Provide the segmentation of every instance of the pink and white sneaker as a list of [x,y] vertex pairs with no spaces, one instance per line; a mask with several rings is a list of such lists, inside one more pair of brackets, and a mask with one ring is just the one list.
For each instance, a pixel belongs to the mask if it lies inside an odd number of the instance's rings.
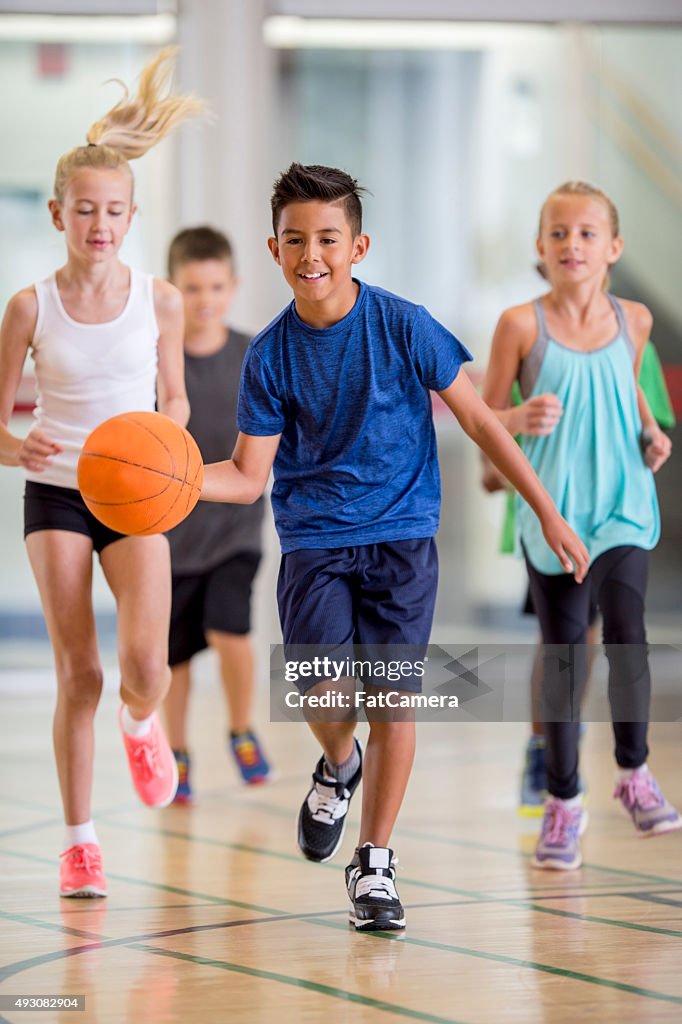
[[72,846],[60,855],[60,897],[67,897],[94,898],[107,896],[107,883],[103,872],[100,848],[98,844],[86,843]]
[[632,771],[629,777],[620,780],[616,786],[614,797],[619,799],[631,818],[640,837],[647,837],[682,828],[682,818],[677,811],[664,797],[653,775],[644,767]]
[[580,846],[580,838],[586,828],[588,819],[587,810],[580,804],[569,808],[563,800],[549,795],[546,800],[541,832],[531,862],[534,867],[555,870],[574,870],[582,865],[582,856]]
[[163,729],[157,712],[153,713],[150,728],[144,736],[138,737],[128,735],[123,728],[122,719],[123,705],[119,713],[119,722],[128,759],[131,776],[134,787],[142,802],[149,806],[160,808],[168,806],[174,799],[178,785],[178,771],[176,761]]

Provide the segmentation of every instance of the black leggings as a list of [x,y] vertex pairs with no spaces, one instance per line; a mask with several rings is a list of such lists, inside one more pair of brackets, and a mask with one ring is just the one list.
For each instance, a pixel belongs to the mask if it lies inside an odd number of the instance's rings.
[[613,723],[616,762],[622,769],[637,768],[645,762],[648,753],[647,734],[651,685],[644,619],[644,606],[648,569],[648,552],[635,546],[622,546],[606,551],[595,560],[584,583],[580,586],[570,574],[548,575],[539,572],[526,560],[533,603],[540,625],[545,646],[543,690],[543,712],[549,794],[567,800],[578,793],[578,744],[580,705],[587,676],[586,640],[591,590],[595,596],[603,621],[603,640],[609,665],[608,693]]

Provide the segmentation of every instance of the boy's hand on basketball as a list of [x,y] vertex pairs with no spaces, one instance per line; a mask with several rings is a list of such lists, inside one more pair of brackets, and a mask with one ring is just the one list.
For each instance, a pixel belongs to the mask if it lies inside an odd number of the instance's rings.
[[546,393],[528,399],[514,410],[517,428],[513,433],[541,436],[552,434],[563,413],[563,409],[560,399],[554,393]]
[[644,460],[647,466],[655,473],[667,461],[671,454],[672,446],[671,440],[659,427],[649,428],[643,432],[642,440],[644,448]]
[[548,545],[557,556],[566,572],[574,574],[577,583],[582,583],[586,576],[589,568],[589,555],[586,547],[577,535],[559,513],[555,513],[549,521],[541,520],[543,534]]
[[28,436],[24,439],[18,452],[18,464],[33,472],[42,472],[49,464],[50,457],[59,453],[63,450],[60,445],[52,441],[41,431],[36,429],[30,432]]

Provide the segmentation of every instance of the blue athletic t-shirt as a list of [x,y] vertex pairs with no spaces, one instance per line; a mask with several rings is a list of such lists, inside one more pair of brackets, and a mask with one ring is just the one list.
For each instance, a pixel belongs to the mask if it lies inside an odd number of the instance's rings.
[[238,407],[238,427],[242,433],[259,436],[282,435],[274,464],[273,511],[283,553],[304,548],[328,548],[431,537],[438,531],[440,504],[440,480],[429,390],[443,390],[453,382],[462,363],[473,358],[463,345],[422,307],[359,281],[359,292],[354,307],[340,322],[319,330],[300,320],[293,302],[251,342],[243,364]]

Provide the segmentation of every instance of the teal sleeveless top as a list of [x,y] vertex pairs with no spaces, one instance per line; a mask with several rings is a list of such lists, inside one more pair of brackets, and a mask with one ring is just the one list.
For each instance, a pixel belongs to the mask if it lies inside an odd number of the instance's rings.
[[[640,445],[641,427],[633,369],[636,348],[629,336],[622,307],[615,297],[608,296],[619,324],[616,336],[608,343],[590,352],[581,352],[564,345],[549,336],[540,299],[534,302],[539,335],[519,371],[519,383],[524,399],[548,392],[558,395],[564,412],[553,432],[547,436],[522,436],[521,447],[558,509],[588,548],[591,562],[602,553],[617,546],[630,545],[649,550],[655,546],[660,536],[660,518],[653,474],[645,464]],[[517,496],[518,534],[531,564],[542,573],[554,575],[564,572],[559,561],[545,542],[539,522],[527,503]]]

